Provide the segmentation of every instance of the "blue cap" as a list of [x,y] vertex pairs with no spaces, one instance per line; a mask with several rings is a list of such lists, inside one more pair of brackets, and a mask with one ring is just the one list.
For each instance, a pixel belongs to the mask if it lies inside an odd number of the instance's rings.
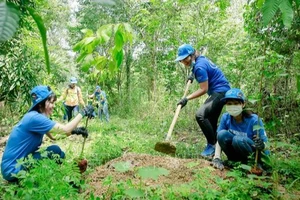
[[49,97],[53,93],[50,88],[50,87],[42,85],[38,86],[37,86],[32,89],[30,93],[32,100],[33,105],[31,107],[28,111],[28,112],[30,111],[38,104]]
[[76,85],[77,82],[77,78],[75,77],[71,77],[70,79],[70,83],[75,83]]
[[96,90],[101,89],[101,88],[98,84],[96,87]]
[[234,99],[239,100],[243,102],[245,102],[245,97],[243,93],[240,89],[234,88],[233,88],[229,90],[225,93],[225,97],[220,100],[222,101],[226,101],[228,99]]
[[178,49],[178,55],[175,61],[179,61],[183,60],[190,55],[191,55],[195,53],[195,50],[192,46],[188,44],[185,44],[181,45]]

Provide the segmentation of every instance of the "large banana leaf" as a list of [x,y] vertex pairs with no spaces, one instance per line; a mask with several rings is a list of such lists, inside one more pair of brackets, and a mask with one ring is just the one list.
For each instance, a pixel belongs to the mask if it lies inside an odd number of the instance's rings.
[[292,5],[289,0],[286,0],[282,1],[282,2],[279,7],[282,13],[282,20],[284,25],[288,28],[290,28],[293,20],[294,15]]
[[36,23],[40,33],[42,40],[42,42],[44,50],[45,60],[46,64],[47,72],[50,73],[50,64],[49,55],[46,42],[47,42],[46,28],[45,27],[42,18],[36,13],[34,9],[30,8],[27,8],[27,9],[32,17]]
[[279,8],[280,3],[281,5],[282,0],[266,0],[264,4],[262,9],[263,17],[263,24],[266,26],[271,20],[275,15]]
[[0,42],[3,42],[8,40],[13,36],[17,29],[19,25],[18,23],[19,21],[19,11],[17,10],[13,4],[9,4],[3,1],[4,2],[0,2]]
[[[264,4],[262,9],[263,17],[263,24],[266,26],[272,19],[275,15],[278,10],[280,10],[282,14],[282,20],[284,25],[288,28],[290,28],[293,20],[294,15],[292,5],[290,1],[291,0],[266,0]],[[299,4],[299,0],[296,0],[297,5]]]

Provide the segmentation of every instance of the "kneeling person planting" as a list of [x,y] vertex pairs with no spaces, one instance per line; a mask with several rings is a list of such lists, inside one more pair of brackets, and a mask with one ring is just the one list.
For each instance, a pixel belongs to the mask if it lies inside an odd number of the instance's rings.
[[[257,151],[265,151],[266,155],[270,153],[265,149],[265,144],[268,139],[263,127],[263,123],[262,122],[257,115],[248,110],[244,109],[245,105],[245,97],[241,90],[236,88],[233,88],[226,92],[225,96],[221,101],[225,101],[225,105],[227,113],[223,114],[221,119],[220,124],[217,130],[217,142],[215,154],[212,164],[214,167],[221,170],[225,168],[221,159],[221,150],[225,153],[229,161],[247,163],[249,156]],[[260,128],[258,131],[254,129],[258,124]]]
[[[62,132],[68,136],[72,134],[80,134],[85,137],[88,135],[85,128],[75,129],[84,116],[91,117],[94,110],[92,106],[86,106],[73,120],[66,124],[61,124],[52,120],[49,118],[52,113],[55,106],[56,96],[51,90],[50,87],[41,85],[33,88],[31,92],[32,103],[33,103],[30,109],[13,129],[9,136],[3,155],[1,165],[1,172],[4,179],[8,181],[17,181],[17,178],[13,175],[22,170],[26,170],[26,166],[18,166],[16,162],[20,159],[26,159],[31,154],[34,159],[42,159],[41,153],[38,151],[42,143],[43,138],[46,133],[51,139],[54,139],[50,133],[50,131]],[[65,158],[65,154],[58,145],[51,145],[46,148],[48,158],[53,159],[56,157]],[[59,164],[62,161],[58,161]]]

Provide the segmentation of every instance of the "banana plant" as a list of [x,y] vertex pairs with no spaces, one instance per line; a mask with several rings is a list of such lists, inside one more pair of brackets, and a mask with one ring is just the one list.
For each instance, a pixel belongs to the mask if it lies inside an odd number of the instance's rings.
[[[294,2],[299,9],[300,4],[300,0],[265,0],[264,4],[262,5],[263,23],[266,26],[274,17],[276,13],[280,10],[283,24],[288,28],[290,28],[294,18],[293,7],[292,5]],[[259,0],[258,2],[260,6],[263,1],[264,0],[262,0]]]
[[32,17],[36,24],[39,30],[41,37],[44,50],[45,61],[48,74],[49,72],[50,74],[50,63],[48,50],[46,42],[47,42],[47,38],[46,29],[44,25],[44,23],[41,17],[33,8],[21,5],[19,6],[13,3],[9,3],[5,1],[0,1],[0,43],[10,40],[14,35],[15,34],[19,27],[19,21],[22,14],[18,11],[22,8],[24,10],[26,10],[21,13],[27,13]]
[[92,66],[99,72],[107,73],[111,77],[115,75],[120,67],[122,63],[124,55],[123,48],[126,43],[132,43],[133,39],[133,32],[131,26],[127,23],[120,23],[118,24],[109,24],[101,26],[95,33],[91,29],[86,29],[82,30],[85,35],[83,39],[74,46],[73,50],[79,52],[79,54],[77,58],[77,62],[81,65],[83,71],[88,72]]

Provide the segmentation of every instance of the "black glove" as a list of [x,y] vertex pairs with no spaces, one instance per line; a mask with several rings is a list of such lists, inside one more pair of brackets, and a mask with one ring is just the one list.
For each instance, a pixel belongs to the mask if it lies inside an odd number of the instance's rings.
[[90,118],[92,118],[94,110],[94,109],[92,105],[89,105],[85,106],[81,111],[80,109],[80,114],[81,112],[82,116],[86,116]]
[[191,83],[193,83],[194,77],[195,76],[191,75],[189,77],[188,75],[187,83],[190,79]]
[[260,150],[258,151],[262,151],[265,147],[265,145],[262,139],[257,137],[256,137],[252,140],[254,141],[254,145],[253,145],[255,149]]
[[224,169],[224,166],[222,160],[218,158],[214,158],[216,159],[213,159],[211,164],[213,167],[217,169],[222,170]]
[[182,108],[187,104],[188,100],[186,97],[182,98],[177,104],[177,105],[181,105],[182,107],[180,108]]
[[87,138],[88,137],[88,133],[86,128],[82,127],[78,127],[78,128],[73,129],[71,133],[71,134],[82,135],[82,136]]

